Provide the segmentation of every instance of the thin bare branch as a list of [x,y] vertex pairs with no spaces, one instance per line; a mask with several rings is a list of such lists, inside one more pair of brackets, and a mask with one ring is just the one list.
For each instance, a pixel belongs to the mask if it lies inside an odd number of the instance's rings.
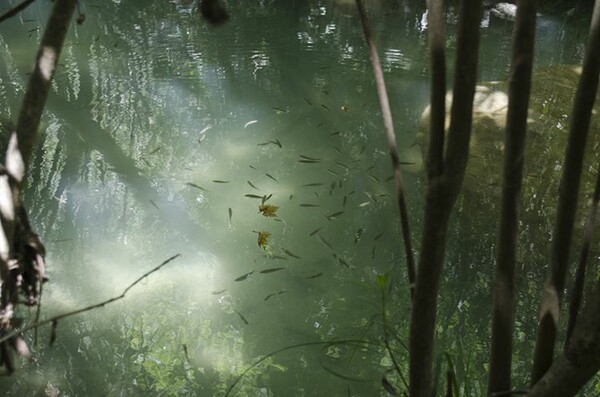
[[565,347],[568,345],[572,332],[576,324],[578,314],[583,296],[584,285],[590,247],[596,223],[598,204],[600,201],[600,171],[597,176],[596,183],[589,215],[586,223],[579,263],[577,268],[569,306],[569,315],[566,334]]
[[592,110],[596,96],[600,71],[600,5],[600,1],[596,1],[581,74],[576,93],[572,113],[570,118],[571,122],[563,172],[560,185],[560,193],[555,226],[552,239],[551,274],[545,286],[542,298],[541,310],[531,378],[531,385],[535,385],[552,364],[555,342],[558,326],[558,314],[560,310],[560,302],[563,294],[568,265],[569,255],[574,222],[578,199],[579,185],[585,148]]
[[488,394],[511,389],[511,370],[515,304],[514,299],[515,265],[517,245],[517,234],[520,205],[528,110],[532,73],[536,17],[536,0],[519,0],[513,39],[513,50],[511,72],[509,83],[509,98],[505,144],[503,179],[502,208],[500,216],[493,298],[491,352],[488,385]]
[[600,310],[600,283],[596,282],[595,289],[590,297],[586,297],[586,304],[574,329],[567,347],[562,355],[556,359],[545,373],[533,386],[527,396],[532,397],[572,397],[580,394],[581,389],[600,369],[600,318],[598,314]]
[[360,17],[364,35],[369,49],[369,53],[375,77],[377,90],[379,98],[388,145],[391,156],[401,221],[407,266],[408,279],[411,290],[411,297],[414,297],[415,271],[415,263],[409,227],[408,213],[404,191],[400,163],[390,107],[382,69],[375,44],[371,37],[367,16],[361,0],[356,0],[357,7]]
[[16,329],[10,333],[0,337],[0,343],[1,343],[15,336],[23,333],[32,329],[37,328],[49,323],[56,323],[60,320],[98,308],[102,307],[119,300],[123,299],[128,291],[143,280],[153,273],[157,271],[175,259],[180,256],[180,254],[176,254],[162,262],[162,263],[141,276],[124,289],[124,291],[119,295],[101,302],[82,308],[75,310],[51,317],[39,322],[34,323],[22,328]]
[[19,4],[11,9],[10,9],[1,15],[0,16],[0,23],[16,15],[25,9],[35,1],[36,0],[25,0]]

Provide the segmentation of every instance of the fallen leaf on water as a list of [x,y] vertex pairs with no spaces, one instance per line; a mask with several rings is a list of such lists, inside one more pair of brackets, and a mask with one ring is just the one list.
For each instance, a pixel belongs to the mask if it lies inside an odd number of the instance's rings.
[[275,217],[277,216],[276,211],[277,211],[279,207],[277,206],[272,205],[268,204],[264,204],[259,206],[259,211],[263,216],[268,217]]
[[264,248],[262,249],[266,249],[267,243],[268,243],[268,239],[271,235],[272,234],[266,231],[261,231],[259,232],[258,233],[258,246]]

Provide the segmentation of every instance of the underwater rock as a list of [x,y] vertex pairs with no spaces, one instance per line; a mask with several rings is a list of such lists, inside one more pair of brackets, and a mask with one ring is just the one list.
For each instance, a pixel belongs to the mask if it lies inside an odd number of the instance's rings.
[[[559,185],[563,167],[574,97],[581,69],[573,66],[551,66],[534,70],[528,117],[522,193],[522,213],[523,225],[540,231],[549,228],[554,221],[558,197]],[[479,84],[476,89],[469,157],[462,193],[457,204],[457,210],[473,216],[496,217],[500,207],[500,201],[506,118],[508,107],[508,82],[489,82]],[[586,219],[589,200],[593,192],[597,169],[600,159],[600,98],[597,97],[590,126],[581,181],[578,219]],[[419,138],[424,156],[426,147],[429,112],[428,107],[423,114]],[[452,93],[446,96],[447,128],[449,124],[448,113],[451,107]]]

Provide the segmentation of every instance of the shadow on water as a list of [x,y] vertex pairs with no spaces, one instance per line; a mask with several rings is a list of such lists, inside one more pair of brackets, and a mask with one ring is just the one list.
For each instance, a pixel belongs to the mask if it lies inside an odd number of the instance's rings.
[[[118,294],[130,281],[178,251],[183,257],[134,289],[121,303],[59,323],[57,344],[49,349],[43,339],[36,351],[38,362],[24,365],[14,378],[0,380],[0,389],[14,395],[33,396],[56,389],[65,395],[222,395],[231,382],[262,355],[290,344],[337,339],[367,339],[376,344],[382,336],[380,296],[376,276],[388,272],[393,282],[387,309],[397,335],[394,347],[402,364],[406,356],[401,346],[408,319],[405,278],[390,165],[367,54],[353,8],[344,2],[229,2],[231,21],[219,31],[207,28],[186,1],[81,3],[87,18],[83,26],[73,26],[45,115],[43,136],[35,154],[27,194],[33,219],[49,250],[50,276],[43,312],[48,316]],[[370,7],[392,103],[415,236],[419,235],[421,199],[420,150],[414,137],[428,97],[423,3],[419,1],[387,1]],[[392,364],[382,348],[335,347],[302,349],[270,357],[248,373],[236,388],[235,396],[384,395],[380,378]],[[12,117],[18,103],[48,5],[39,3],[0,27],[0,113]],[[448,285],[453,287],[442,300],[440,310],[451,319],[448,340],[464,332],[463,325],[474,317],[484,324],[483,310],[465,293],[481,292],[488,280],[462,266],[475,260],[475,252],[457,244],[450,249]],[[484,31],[483,76],[497,81],[505,77],[507,67],[499,58],[508,44],[510,23],[495,22]],[[564,42],[559,56],[553,52],[542,62],[576,62],[578,55],[562,49],[577,47]],[[484,327],[456,342],[486,344]],[[266,217],[258,211],[261,204],[277,206],[276,217]],[[270,232],[264,248],[259,245],[259,232]],[[479,240],[471,246],[492,250]],[[456,228],[457,242],[466,230]],[[396,388],[402,383],[389,375]],[[565,21],[565,30],[576,29]]]

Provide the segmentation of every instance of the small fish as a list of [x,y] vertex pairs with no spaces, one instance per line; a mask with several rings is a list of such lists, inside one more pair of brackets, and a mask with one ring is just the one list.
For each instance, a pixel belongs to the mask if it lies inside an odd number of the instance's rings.
[[312,157],[300,154],[299,157],[301,157],[301,158],[306,160],[321,161],[322,159],[320,158]]
[[290,194],[289,196],[289,200],[292,200],[293,198],[293,194]]
[[326,246],[330,249],[333,250],[333,248],[330,243],[325,240],[322,236],[318,235],[317,238]]
[[281,290],[281,291],[267,295],[264,299],[264,301],[266,301],[272,297],[275,296],[283,294],[287,292],[287,290]]
[[336,162],[335,164],[346,169],[348,169],[350,168],[346,165],[340,162]]
[[185,357],[187,362],[189,362],[189,358],[187,345],[185,344],[182,345]]
[[156,203],[152,200],[149,200],[150,204],[157,210],[159,210],[159,208]]
[[279,255],[273,255],[269,256],[270,259],[281,260],[287,260],[287,258],[283,256]]
[[225,184],[225,183],[229,183],[229,181],[227,180],[212,180],[212,182],[216,183]]
[[199,185],[189,182],[187,182],[186,185],[203,191],[208,191],[208,190]]
[[390,175],[392,176],[387,177],[385,180],[386,183],[391,181],[394,180],[395,176],[394,178],[394,175]]
[[344,206],[346,205],[348,196],[346,194],[344,197],[343,195],[343,200],[342,207],[346,207]]
[[268,145],[272,143],[271,141],[267,141],[267,142],[258,143],[257,146],[264,146]]
[[297,161],[300,163],[311,164],[316,164],[321,162],[322,161],[312,160],[301,159]]
[[309,234],[309,236],[313,236],[318,233],[321,229],[322,228],[318,228],[314,230]]
[[257,170],[253,165],[249,165],[249,168],[256,170]]
[[213,295],[219,295],[227,291],[227,289],[221,289],[223,290],[213,291],[210,293]]
[[259,190],[251,181],[247,181],[248,185],[257,190]]
[[380,182],[379,178],[375,177],[377,176],[371,175],[369,173],[369,177],[375,181],[379,183]]
[[370,200],[374,203],[377,203],[377,198],[376,200],[375,196],[371,195],[369,192],[365,192],[365,193]]
[[341,175],[333,170],[329,169],[328,169],[327,172],[334,176],[338,177]]
[[375,259],[376,245],[373,245],[373,247],[371,253],[371,259]]
[[399,395],[395,388],[392,386],[386,378],[384,375],[381,380],[381,383],[384,389],[392,396],[397,396]]
[[160,146],[150,152],[148,155],[152,155],[156,153],[162,149],[162,146]]
[[303,203],[298,205],[301,207],[320,207],[320,205],[307,203]]
[[264,301],[266,301],[272,297],[278,295],[275,293],[274,293],[267,295],[264,299]]
[[399,161],[399,164],[402,165],[413,165],[415,164],[414,160],[413,162],[407,161]]
[[324,121],[320,123],[315,127],[317,128],[322,127],[320,126],[324,125],[325,121]]
[[354,244],[356,245],[357,243],[360,239],[364,230],[365,229],[360,228],[355,232],[354,237]]
[[234,280],[236,282],[243,281],[249,278],[254,272],[255,271],[251,271],[239,277]]
[[249,322],[248,321],[240,312],[236,311],[236,312],[242,321],[247,325],[249,325]]
[[265,197],[263,196],[252,194],[245,194],[245,197],[256,199],[262,199]]
[[344,258],[339,257],[337,259],[340,264],[348,268],[352,267],[343,259]]
[[271,175],[267,173],[265,175],[274,181],[278,183],[278,180],[274,177]]
[[204,134],[213,127],[211,126],[213,125],[209,125],[207,126],[203,129],[200,131],[199,135],[203,135]]
[[56,339],[57,335],[56,331],[57,329],[58,322],[55,318],[55,320],[52,320],[51,332],[49,345],[52,346]]
[[367,201],[365,202],[361,203],[360,202],[359,207],[364,207],[371,204],[371,202]]
[[336,131],[332,133],[331,132],[330,136],[336,136],[341,134],[341,131]]
[[324,184],[322,183],[309,183],[307,184],[302,185],[305,187],[312,187],[321,186]]
[[374,169],[376,167],[373,165],[368,168],[364,170],[366,171],[364,172],[367,172]]
[[333,218],[337,218],[336,217],[343,214],[345,212],[343,211],[340,211],[336,212],[332,214],[326,216],[327,219],[330,220]]
[[233,212],[231,207],[229,207],[228,209],[229,217],[229,221],[231,225],[232,218],[232,214]]
[[272,196],[272,194],[267,195],[269,196],[266,195],[262,197],[262,204],[264,205],[265,202],[269,200]]
[[321,272],[305,277],[305,279],[315,279],[322,276],[322,274],[324,273]]
[[279,107],[273,107],[272,109],[276,111],[276,112],[283,113],[287,112],[287,110],[285,110]]
[[385,231],[382,231],[382,232],[378,234],[378,235],[374,237],[375,242],[376,241],[384,235]]
[[257,121],[259,120],[252,120],[248,122],[244,125],[244,128],[246,128],[251,125],[259,122]]
[[287,255],[294,258],[298,259],[302,259],[300,257],[294,254],[290,251],[286,249],[283,249],[283,252]]
[[330,196],[332,195],[337,185],[335,181],[330,184],[330,193],[329,191]]
[[286,269],[285,267],[277,267],[275,268],[271,268],[260,271],[261,274],[266,274],[275,272]]
[[320,106],[324,109],[328,111],[330,111],[330,109],[325,105],[321,104]]
[[306,103],[310,106],[312,106],[312,104],[308,99],[304,98],[303,98]]
[[270,141],[275,144],[280,148],[282,148],[282,146],[281,142],[277,139],[274,141]]

